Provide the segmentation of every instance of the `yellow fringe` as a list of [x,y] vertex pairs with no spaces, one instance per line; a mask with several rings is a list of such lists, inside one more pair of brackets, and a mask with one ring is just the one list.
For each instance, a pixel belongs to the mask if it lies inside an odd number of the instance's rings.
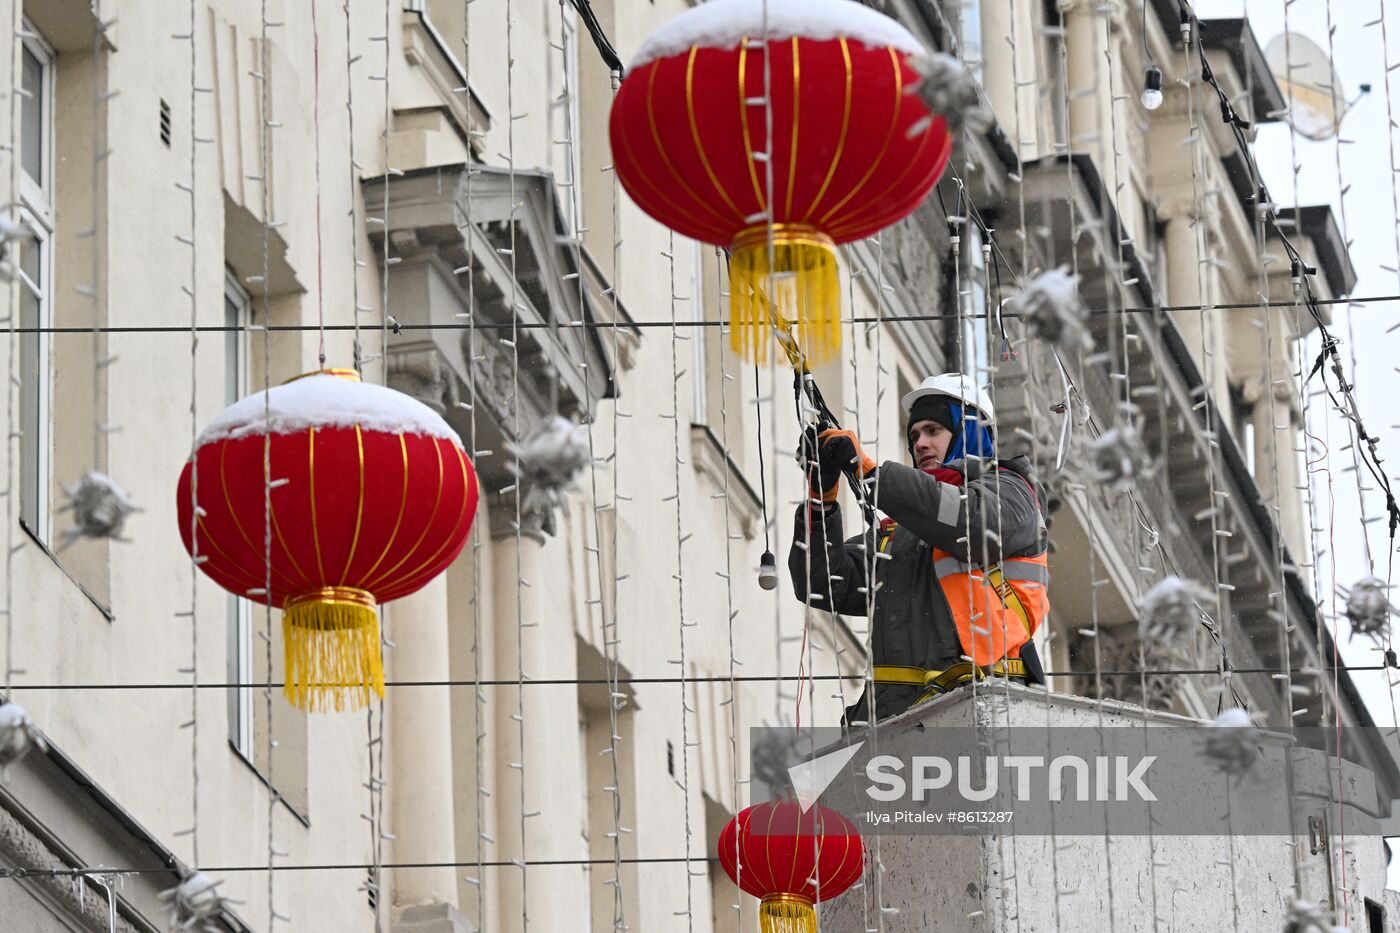
[[833,241],[814,229],[780,224],[774,229],[771,268],[766,228],[756,228],[741,235],[732,246],[729,265],[731,348],[746,361],[766,363],[770,326],[775,324],[781,329],[795,322],[794,336],[809,366],[814,367],[832,358],[840,350],[840,292],[839,269]]
[[790,895],[769,895],[760,902],[760,927],[763,933],[817,933],[818,926],[815,912],[811,903]]
[[289,601],[283,617],[284,661],[284,695],[293,706],[312,712],[362,709],[369,703],[371,693],[381,698],[385,695],[378,617],[372,603],[334,599]]

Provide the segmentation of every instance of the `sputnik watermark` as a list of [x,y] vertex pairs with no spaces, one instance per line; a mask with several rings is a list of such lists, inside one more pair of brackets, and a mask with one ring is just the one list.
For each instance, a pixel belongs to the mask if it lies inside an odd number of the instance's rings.
[[[1135,761],[1128,756],[1095,756],[1092,761],[1075,755],[1059,755],[1047,762],[1044,756],[1025,755],[987,756],[979,760],[963,755],[953,760],[939,756],[915,756],[907,763],[899,757],[887,754],[870,757],[864,768],[869,784],[864,791],[871,799],[886,803],[904,800],[925,801],[932,793],[954,787],[959,797],[969,802],[985,802],[998,797],[1001,788],[1000,775],[1008,771],[1008,787],[1014,786],[1014,800],[1024,801],[1034,800],[1096,802],[1154,801],[1158,799],[1144,780],[1158,757],[1154,755],[1141,756]],[[1037,777],[1044,782],[1044,794],[1033,791],[1033,782]]]
[[[1335,780],[1337,735],[1298,729],[1289,734],[1189,725],[1103,727],[981,726],[933,727],[914,722],[871,731],[752,729],[750,801],[793,798],[807,811],[815,805],[844,814],[862,831],[900,835],[933,834],[1101,835],[1288,836],[1319,808],[1348,807],[1350,827],[1387,815],[1376,810],[1370,762],[1400,758],[1395,731],[1347,729],[1339,746],[1355,757],[1341,762],[1345,780]],[[1220,753],[1227,739],[1231,754]]]

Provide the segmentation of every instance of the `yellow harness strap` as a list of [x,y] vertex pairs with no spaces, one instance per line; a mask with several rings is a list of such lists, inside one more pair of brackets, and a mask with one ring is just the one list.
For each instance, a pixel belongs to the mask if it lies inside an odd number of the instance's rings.
[[1024,662],[1019,659],[1005,658],[991,665],[976,667],[968,662],[960,662],[942,670],[927,670],[912,666],[890,665],[875,665],[874,670],[874,682],[879,683],[926,687],[925,691],[915,703],[920,703],[976,679],[980,680],[992,675],[1023,680],[1028,678]]
[[1009,582],[1005,578],[999,565],[993,565],[986,573],[985,579],[993,587],[1000,597],[1006,609],[1016,615],[1022,623],[1028,638],[1033,634],[1028,612]]

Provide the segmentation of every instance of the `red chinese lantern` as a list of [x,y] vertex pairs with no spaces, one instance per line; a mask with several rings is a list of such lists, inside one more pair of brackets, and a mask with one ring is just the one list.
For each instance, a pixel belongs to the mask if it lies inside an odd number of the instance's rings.
[[839,350],[840,290],[835,245],[868,236],[910,214],[934,186],[946,163],[953,143],[943,116],[934,117],[912,88],[918,79],[907,58],[925,51],[913,36],[893,19],[850,0],[709,0],[670,20],[644,43],[614,98],[610,129],[614,166],[623,188],[647,214],[680,234],[729,249],[731,346],[749,359],[764,359],[770,306],[784,324],[795,321],[798,343],[814,365]]
[[816,804],[804,813],[796,801],[780,799],[744,809],[723,828],[718,841],[718,859],[729,876],[743,890],[760,899],[760,925],[764,933],[816,933],[815,903],[833,898],[850,888],[861,876],[864,863],[864,844],[855,826],[839,812]]
[[[452,428],[427,406],[395,390],[361,382],[353,370],[331,370],[302,377],[243,399],[223,411],[201,434],[180,479],[177,495],[180,534],[204,573],[228,591],[283,610],[285,696],[301,709],[360,709],[373,693],[382,696],[384,683],[376,605],[416,592],[448,566],[463,549],[475,512],[479,490],[474,470]],[[191,540],[196,496],[198,504],[197,532]]]

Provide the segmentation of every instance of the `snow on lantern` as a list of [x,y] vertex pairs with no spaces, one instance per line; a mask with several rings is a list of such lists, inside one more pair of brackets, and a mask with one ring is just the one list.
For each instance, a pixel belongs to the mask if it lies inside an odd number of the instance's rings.
[[729,249],[731,345],[749,359],[765,359],[770,306],[780,325],[795,322],[798,343],[810,363],[817,364],[839,350],[840,290],[835,245],[871,235],[911,213],[935,185],[953,146],[947,119],[933,114],[914,89],[922,78],[909,61],[925,52],[919,42],[894,19],[849,0],[711,0],[675,17],[645,40],[614,99],[610,129],[614,166],[623,188],[647,214],[680,234]]
[[478,479],[456,433],[429,407],[395,390],[361,382],[353,370],[325,370],[246,397],[227,408],[204,429],[180,478],[177,501],[181,537],[203,572],[228,591],[282,609],[286,696],[295,706],[310,710],[362,708],[372,693],[382,697],[384,678],[376,605],[414,593],[446,568],[459,554],[468,536],[478,500]]

